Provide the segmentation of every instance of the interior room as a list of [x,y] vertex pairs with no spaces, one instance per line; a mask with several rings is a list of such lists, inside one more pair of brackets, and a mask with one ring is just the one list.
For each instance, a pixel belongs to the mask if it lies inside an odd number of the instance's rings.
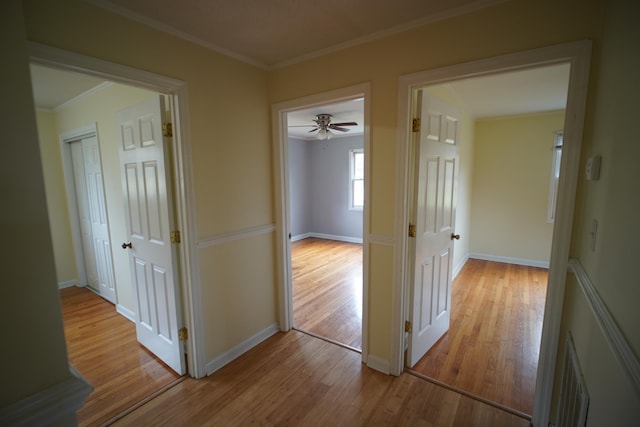
[[[638,5],[628,1],[474,0],[365,4],[355,0],[334,7],[276,2],[168,4],[159,8],[140,0],[12,0],[3,6],[0,43],[8,92],[0,115],[9,152],[2,163],[4,253],[5,284],[0,304],[6,340],[0,395],[0,424],[75,425],[82,421],[78,414],[96,385],[75,366],[65,322],[70,312],[60,302],[60,293],[86,281],[135,333],[134,337],[179,375],[113,419],[114,426],[169,422],[175,425],[272,423],[290,426],[307,422],[392,425],[439,424],[448,425],[634,425],[640,415],[640,373],[635,248],[638,232],[638,147],[634,123],[638,90]],[[363,201],[361,234],[309,226],[294,231],[287,114],[294,111],[363,97]],[[341,346],[295,329],[291,239],[309,234],[311,239],[347,237],[362,247],[361,342]],[[566,105],[521,114],[504,112],[477,118],[456,81],[557,66],[569,64]],[[81,266],[73,243],[83,242],[82,231],[74,232],[63,164],[84,158],[85,177],[103,175],[109,229],[95,227],[94,252],[103,255],[95,266]],[[136,86],[125,106],[108,100],[92,104],[88,96],[52,113],[36,109],[33,98],[32,66],[84,74],[105,83],[95,94],[117,92],[120,85]],[[475,345],[492,343],[491,330],[465,323],[466,338],[439,339],[456,324],[454,297],[478,299],[461,294],[463,277],[496,304],[485,308],[490,320],[480,322],[501,336],[488,360],[464,358]],[[533,401],[526,406],[482,396],[483,389],[521,390],[533,380]],[[445,342],[453,359],[438,357],[426,364],[440,372],[416,374],[422,354]],[[470,368],[488,373],[479,382],[433,377]],[[507,331],[498,327],[498,305],[519,306]],[[513,360],[501,353],[503,344],[529,356],[528,360]],[[106,126],[92,112],[100,106],[118,121]],[[518,100],[518,85],[510,87],[508,98]],[[543,308],[529,304],[545,292]],[[327,204],[313,210],[327,220]],[[528,378],[520,381],[514,372],[522,366]],[[360,122],[334,114],[336,123]],[[316,110],[305,122],[323,119]],[[483,319],[468,311],[462,320]],[[113,270],[103,268],[110,253]],[[537,284],[526,294],[523,282]],[[495,89],[484,100],[498,97]]]

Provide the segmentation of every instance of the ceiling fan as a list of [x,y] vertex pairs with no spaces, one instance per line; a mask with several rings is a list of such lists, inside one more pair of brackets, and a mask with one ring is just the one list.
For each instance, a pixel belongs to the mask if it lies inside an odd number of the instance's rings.
[[313,126],[315,127],[308,132],[310,133],[318,131],[317,138],[321,140],[326,140],[330,139],[333,135],[331,130],[335,131],[348,132],[350,129],[343,127],[346,126],[357,126],[357,122],[351,122],[331,123],[332,114],[317,114],[313,120],[317,124],[315,125],[290,126],[293,127],[300,127]]

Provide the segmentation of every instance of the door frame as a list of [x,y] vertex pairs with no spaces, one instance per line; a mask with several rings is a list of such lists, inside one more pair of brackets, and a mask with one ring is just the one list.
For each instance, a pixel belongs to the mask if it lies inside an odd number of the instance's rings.
[[368,273],[369,216],[370,208],[369,198],[370,178],[370,132],[369,128],[371,87],[369,83],[356,85],[278,103],[272,105],[273,150],[276,220],[276,275],[278,286],[278,308],[279,326],[281,331],[289,331],[293,326],[293,307],[291,257],[291,247],[289,237],[290,221],[289,164],[287,122],[287,113],[297,110],[362,97],[364,98],[364,125],[363,144],[365,160],[365,178],[364,182],[365,200],[363,211],[363,253],[362,356],[363,363],[367,363],[368,345],[368,290],[369,286]]
[[484,76],[569,62],[571,67],[568,89],[564,132],[565,136],[558,193],[559,193],[552,243],[549,275],[544,316],[532,422],[533,426],[547,426],[549,421],[562,314],[562,310],[572,231],[574,208],[580,165],[580,157],[587,92],[592,41],[584,40],[515,53],[401,76],[399,83],[397,165],[397,187],[395,240],[397,244],[394,266],[394,286],[392,300],[392,323],[391,374],[398,375],[404,370],[404,323],[408,309],[405,298],[409,289],[407,269],[409,261],[409,240],[406,232],[410,210],[408,193],[412,178],[410,164],[414,157],[410,151],[412,134],[411,129],[414,107],[412,103],[414,91],[423,87],[473,77]]
[[173,203],[176,210],[175,215],[176,225],[181,232],[181,243],[177,247],[180,287],[183,298],[181,310],[189,333],[189,338],[186,343],[188,374],[193,377],[200,378],[206,376],[204,337],[200,302],[201,298],[195,228],[195,211],[194,207],[190,128],[189,123],[187,83],[179,80],[142,70],[119,64],[32,42],[28,42],[29,59],[31,63],[99,77],[114,82],[142,88],[168,95],[171,108],[175,148],[173,157],[168,163],[172,169],[174,190]]

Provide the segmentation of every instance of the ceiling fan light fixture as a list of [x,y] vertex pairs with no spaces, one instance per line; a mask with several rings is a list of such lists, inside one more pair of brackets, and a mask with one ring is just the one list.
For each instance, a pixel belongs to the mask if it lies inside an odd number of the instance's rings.
[[322,140],[329,140],[333,137],[333,133],[330,130],[322,128],[320,129],[319,130],[317,136],[316,134],[317,139]]

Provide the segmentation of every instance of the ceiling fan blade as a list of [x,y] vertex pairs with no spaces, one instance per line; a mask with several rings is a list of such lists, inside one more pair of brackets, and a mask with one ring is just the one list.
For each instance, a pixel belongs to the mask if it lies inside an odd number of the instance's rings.
[[339,123],[333,123],[329,126],[355,126],[359,125],[355,122],[343,122]]
[[314,127],[317,125],[312,125],[308,124],[310,125],[290,125],[287,127]]
[[317,127],[313,129],[308,132],[309,133],[317,131],[319,128]]
[[335,130],[344,132],[348,132],[350,129],[345,128],[333,125],[330,125],[329,127],[331,130]]

